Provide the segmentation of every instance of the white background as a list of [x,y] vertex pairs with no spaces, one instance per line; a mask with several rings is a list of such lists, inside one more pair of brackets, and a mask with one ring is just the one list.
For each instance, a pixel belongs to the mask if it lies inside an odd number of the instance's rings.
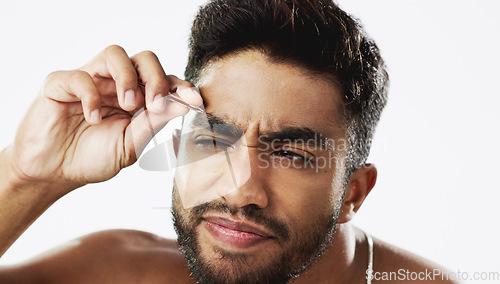
[[[403,1],[341,0],[341,6],[360,19],[379,46],[388,64],[391,78],[390,99],[379,126],[370,160],[379,167],[378,183],[355,219],[354,223],[377,237],[443,264],[451,269],[469,272],[500,271],[499,216],[500,187],[498,183],[500,164],[498,107],[500,103],[499,78],[500,73],[499,6],[498,1]],[[157,54],[167,72],[182,77],[187,57],[187,42],[190,26],[198,7],[205,1],[91,1],[79,3],[68,1],[6,1],[0,5],[0,97],[1,148],[12,142],[17,126],[47,74],[55,70],[74,69],[84,64],[109,44],[120,44],[131,55],[147,49]],[[149,231],[166,237],[175,238],[169,211],[172,173],[144,171],[135,164],[108,182],[86,186],[65,196],[37,220],[0,260],[0,264],[10,264],[24,260],[68,240],[95,231],[112,228],[129,228]]]

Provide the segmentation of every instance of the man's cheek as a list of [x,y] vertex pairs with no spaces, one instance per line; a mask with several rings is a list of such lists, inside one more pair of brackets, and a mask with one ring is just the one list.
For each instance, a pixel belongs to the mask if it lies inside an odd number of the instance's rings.
[[212,201],[218,198],[216,187],[219,179],[223,178],[222,174],[215,171],[207,171],[207,167],[199,164],[196,165],[192,164],[183,166],[177,168],[175,177],[179,196],[179,201],[181,206],[186,209],[192,208],[198,205]]
[[180,200],[184,208],[191,208],[201,204],[213,201],[228,194],[237,189],[248,180],[250,173],[250,166],[247,149],[242,149],[244,150],[231,152],[227,151],[218,152],[203,159],[196,159],[193,154],[187,155],[182,164],[178,164],[175,178],[180,197]]

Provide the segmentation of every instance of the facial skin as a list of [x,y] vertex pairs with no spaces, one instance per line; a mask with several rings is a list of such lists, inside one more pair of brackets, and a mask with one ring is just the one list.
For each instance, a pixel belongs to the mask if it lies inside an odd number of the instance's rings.
[[[336,146],[346,135],[337,118],[341,95],[335,84],[319,76],[312,76],[299,67],[282,63],[273,63],[258,51],[245,51],[212,63],[203,75],[199,85],[210,120],[237,125],[244,132],[244,142],[233,148],[232,158],[236,169],[241,171],[241,155],[235,154],[243,151],[249,174],[243,179],[238,178],[237,187],[228,191],[230,184],[220,177],[228,175],[228,168],[214,165],[215,158],[208,158],[205,162],[189,164],[176,174],[173,197],[175,226],[179,236],[179,243],[187,259],[194,276],[205,283],[230,282],[284,282],[296,275],[321,254],[333,236],[343,199],[345,175],[345,149]],[[309,147],[303,143],[290,143],[290,138],[304,136],[304,129],[330,139],[329,147]],[[200,143],[204,134],[194,134],[181,140],[185,147],[180,148],[178,155],[190,157],[189,151],[207,151],[207,142]],[[207,188],[214,188],[218,196],[212,200],[203,199],[201,193],[181,196],[180,192],[202,192]],[[186,170],[197,177],[193,182],[179,184],[177,180]],[[304,157],[310,162],[304,167]],[[274,140],[272,147],[266,139]],[[220,149],[219,158],[225,148]]]

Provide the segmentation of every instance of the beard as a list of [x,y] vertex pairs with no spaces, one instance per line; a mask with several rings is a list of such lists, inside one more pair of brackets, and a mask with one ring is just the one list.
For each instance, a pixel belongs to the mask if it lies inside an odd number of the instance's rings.
[[[322,255],[334,236],[340,210],[343,199],[343,195],[330,213],[310,222],[309,226],[299,231],[292,231],[286,222],[265,214],[263,210],[256,207],[247,206],[240,208],[234,208],[219,200],[204,203],[189,209],[184,209],[178,197],[177,190],[174,184],[172,213],[174,227],[177,233],[179,246],[186,259],[192,277],[200,283],[286,283],[300,274]],[[216,256],[209,259],[203,255],[202,248],[199,241],[197,230],[202,221],[202,216],[208,212],[229,214],[246,218],[270,230],[276,237],[275,241],[279,244],[281,251],[270,255],[256,256],[226,251],[222,248],[203,248],[207,250],[212,249]]]

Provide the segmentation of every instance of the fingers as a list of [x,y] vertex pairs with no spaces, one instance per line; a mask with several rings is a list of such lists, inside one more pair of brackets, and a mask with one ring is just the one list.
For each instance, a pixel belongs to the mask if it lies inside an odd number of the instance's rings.
[[[114,107],[118,106],[123,110],[134,113],[145,105],[149,113],[163,115],[160,124],[166,123],[165,118],[171,118],[186,114],[189,108],[165,98],[175,92],[186,103],[197,106],[202,105],[202,100],[198,90],[190,83],[171,75],[166,75],[156,55],[150,51],[141,52],[130,59],[123,48],[114,45],[105,49],[93,60],[79,70],[57,72],[51,76],[51,82],[46,86],[60,86],[59,90],[51,93],[52,99],[64,102],[75,102],[81,99],[85,119],[92,124],[98,123],[102,120],[101,106],[105,105]],[[144,86],[144,90],[138,86],[139,81]]]
[[165,110],[166,106],[164,97],[170,93],[171,86],[169,80],[162,67],[156,55],[150,51],[145,51],[130,58],[145,89],[145,103],[148,110],[158,113]]
[[85,119],[90,124],[97,124],[102,120],[101,107],[101,96],[91,76],[86,72],[78,70],[72,71],[59,71],[51,73],[47,78],[45,86],[42,92],[42,95],[50,99],[60,102],[76,102],[81,101],[81,103]]
[[[187,114],[189,109],[183,105],[161,97],[165,105],[162,111],[147,109],[142,109],[135,114],[130,125],[127,128],[125,142],[125,148],[131,157],[139,157],[146,146],[153,137],[159,131],[173,118]],[[167,76],[171,91],[173,91],[185,102],[191,105],[198,106],[202,105],[202,99],[200,94],[196,87],[190,83],[180,79],[172,75]],[[149,90],[146,83],[147,93],[151,90],[159,90],[152,86]],[[155,103],[154,99],[152,103],[154,108]],[[157,92],[149,92],[153,94]]]
[[[167,76],[164,71],[156,55],[150,51],[145,51],[133,56],[129,58],[126,52],[120,47],[115,45],[107,48],[90,63],[81,69],[88,72],[92,75],[102,94],[107,95],[115,92],[118,98],[121,108],[127,111],[132,111],[140,108],[144,104],[149,111],[153,113],[162,113],[167,107],[170,101],[163,99],[177,89],[189,89],[195,87],[190,83],[173,76]],[[187,92],[180,97],[185,96],[188,100],[192,100],[197,105],[201,105],[201,98],[195,94],[189,95]],[[141,88],[137,87],[139,81],[144,87],[144,94]],[[114,82],[117,86],[112,86]]]
[[124,110],[131,111],[136,108],[138,104],[137,83],[138,82],[137,73],[131,61],[123,48],[116,46],[110,46],[105,51],[106,65],[111,76],[116,83],[117,95],[120,105]]
[[139,93],[137,84],[138,80],[137,73],[133,64],[129,57],[123,48],[117,45],[113,45],[108,47],[103,51],[92,61],[81,69],[88,72],[90,74],[97,80],[106,82],[106,79],[112,79],[116,85],[116,94],[121,108],[127,111],[132,111],[138,107],[142,101]]
[[[198,90],[189,82],[180,79],[172,75],[166,75],[156,55],[150,51],[144,51],[132,57],[131,59],[136,69],[139,76],[139,79],[145,87],[145,101],[146,107],[150,112],[158,114],[164,112],[168,108],[173,108],[177,109],[177,106],[172,106],[172,101],[164,98],[174,92],[189,104],[198,106],[202,104],[201,97]],[[172,115],[176,116],[187,113],[188,109],[184,107],[180,111],[174,111]]]
[[203,101],[199,91],[194,85],[187,81],[179,79],[179,78],[173,75],[169,75],[168,77],[171,84],[175,89],[177,94],[181,97],[182,100],[191,105],[196,106],[201,106],[203,103]]
[[130,157],[124,166],[127,166],[135,161],[141,154],[148,143],[153,139],[154,135],[164,127],[173,117],[168,115],[158,115],[153,113],[148,110],[143,108],[135,114],[131,122],[127,127],[125,133],[124,148],[128,157]]

